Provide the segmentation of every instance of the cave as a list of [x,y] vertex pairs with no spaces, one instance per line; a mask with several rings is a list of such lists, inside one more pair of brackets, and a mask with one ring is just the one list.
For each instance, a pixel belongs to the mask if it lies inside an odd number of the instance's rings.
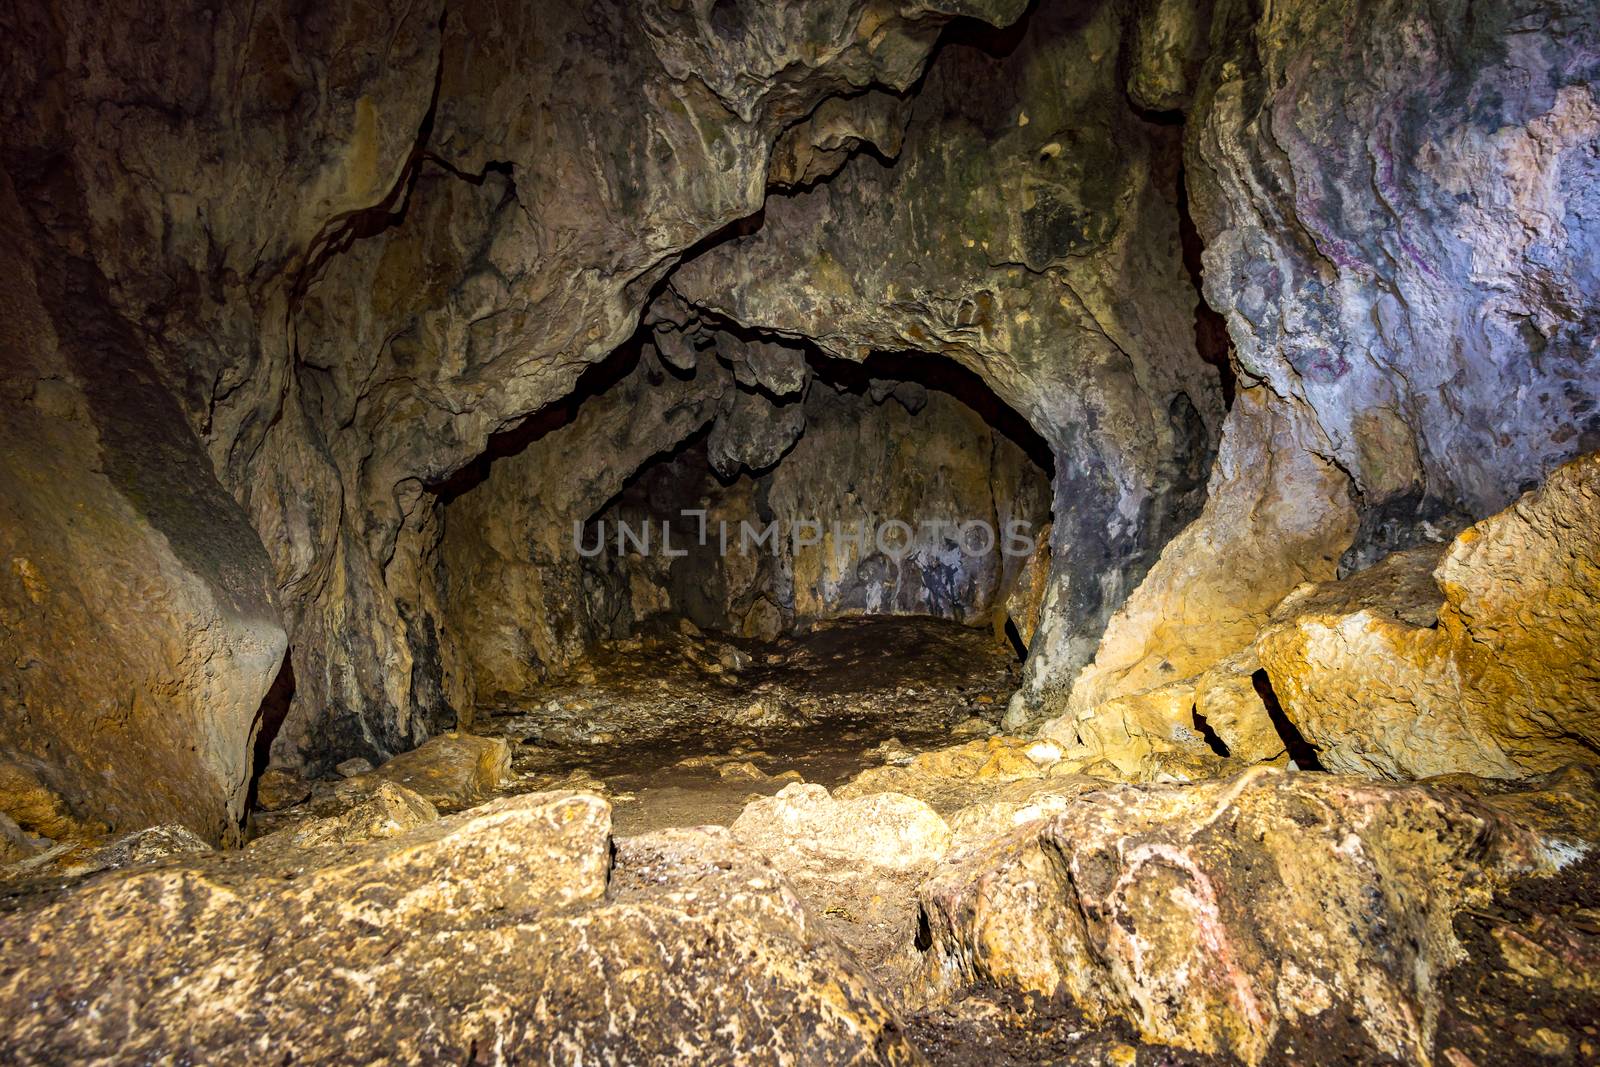
[[1600,1063],[1600,444],[1600,24],[1590,0],[816,0],[224,5],[20,0],[0,13],[5,111],[0,123],[0,292],[0,1060],[7,1062],[1241,1064]]

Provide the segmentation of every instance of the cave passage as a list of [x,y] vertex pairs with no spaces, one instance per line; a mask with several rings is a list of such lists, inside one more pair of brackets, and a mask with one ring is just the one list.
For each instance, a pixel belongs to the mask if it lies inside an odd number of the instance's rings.
[[[863,769],[955,737],[996,734],[1036,625],[1043,576],[1049,569],[1051,450],[1032,428],[975,374],[943,357],[911,352],[876,353],[859,362],[726,328],[692,359],[669,363],[648,330],[588,377],[567,401],[496,437],[484,459],[435,489],[445,504],[441,578],[481,701],[470,717],[473,731],[513,743],[518,790],[583,782],[612,798],[619,824],[638,830],[731,821],[751,792],[772,792],[795,780],[838,786]],[[662,419],[618,425],[661,392],[676,393]]]
[[939,1067],[1600,1064],[1600,154],[1600,27],[1595,0],[555,0],[361,3],[17,0],[0,13],[0,1011],[0,1063],[386,1063],[929,1064]]

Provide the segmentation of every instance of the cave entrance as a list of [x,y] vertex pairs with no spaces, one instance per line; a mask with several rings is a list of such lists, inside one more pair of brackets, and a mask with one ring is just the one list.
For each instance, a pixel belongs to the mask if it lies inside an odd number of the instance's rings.
[[647,337],[628,368],[481,470],[446,500],[441,587],[479,699],[475,728],[517,741],[521,771],[544,783],[574,782],[645,800],[616,817],[634,828],[732,818],[751,791],[774,791],[799,778],[834,788],[871,765],[910,758],[912,750],[995,733],[1032,636],[1048,568],[1052,466],[1049,447],[975,375],[945,358],[913,353],[879,354],[855,364],[778,340],[720,330],[703,347]]

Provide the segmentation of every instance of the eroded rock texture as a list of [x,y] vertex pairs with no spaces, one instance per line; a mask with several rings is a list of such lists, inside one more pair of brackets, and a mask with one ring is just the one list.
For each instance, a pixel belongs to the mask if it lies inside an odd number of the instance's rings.
[[[518,1061],[561,1055],[586,1062],[912,1062],[884,992],[825,934],[775,869],[715,829],[668,831],[623,842],[613,865],[606,802],[580,793],[546,793],[502,801],[398,834],[315,854],[283,845],[108,875],[56,904],[0,918],[0,999],[10,1023],[8,1054],[32,1061],[188,1057],[333,1062]],[[119,952],[84,952],[73,948],[104,937],[115,938]],[[183,914],[187,937],[170,938],[173,913]]]
[[[570,666],[600,638],[621,638],[651,616],[670,614],[716,630],[769,640],[796,627],[848,614],[924,614],[984,626],[1001,619],[1032,547],[1048,530],[1047,476],[1024,447],[945,387],[852,374],[837,382],[815,378],[802,350],[720,335],[702,350],[657,333],[632,371],[575,410],[566,406],[529,424],[537,439],[488,467],[481,482],[451,498],[441,556],[449,582],[447,622],[470,664],[476,695],[485,701],[525,691]],[[1013,428],[1047,465],[1049,456],[1024,425]]]
[[1273,613],[1285,622],[1266,628],[1255,650],[1289,716],[1329,769],[1399,778],[1458,772],[1512,778],[1595,757],[1600,750],[1600,669],[1594,654],[1595,633],[1600,630],[1600,454],[1558,468],[1545,485],[1506,510],[1463,531],[1449,546],[1397,554],[1361,576],[1296,592]]
[[1176,129],[1143,121],[1125,99],[1120,78],[1124,23],[1118,6],[1044,3],[1031,12],[1022,35],[977,35],[945,46],[916,95],[894,166],[864,153],[826,183],[768,203],[759,231],[710,250],[673,274],[671,288],[699,307],[749,326],[807,337],[835,356],[860,359],[869,351],[912,351],[952,358],[978,373],[1045,438],[1056,453],[1053,579],[1029,664],[1028,700],[1065,685],[1090,656],[1107,618],[1154,560],[1155,551],[1197,510],[1221,408],[1215,374],[1195,354],[1192,289],[1180,257],[1176,181],[1180,149]]
[[[1587,4],[1535,2],[1437,5],[1399,1],[1369,4],[1324,3],[1259,10],[1245,3],[1215,3],[1199,76],[1184,15],[1166,4],[1145,5],[1139,32],[1142,59],[1129,86],[1136,96],[1185,109],[1185,180],[1204,247],[1206,300],[1226,316],[1242,387],[1224,432],[1231,455],[1271,457],[1267,465],[1223,463],[1213,470],[1206,513],[1167,548],[1150,579],[1111,625],[1093,667],[1078,678],[1066,710],[1075,713],[1187,679],[1244,653],[1268,610],[1302,580],[1348,574],[1396,549],[1441,542],[1467,522],[1498,510],[1563,460],[1596,447],[1595,296],[1597,27]],[[1173,625],[1184,612],[1206,620],[1198,626]],[[1235,661],[1234,680],[1252,675]]]
[[1009,22],[1022,12],[1020,1],[899,6],[844,0],[799,10],[786,5],[480,5],[447,14],[439,4],[370,7],[307,18],[280,6],[219,14],[176,3],[131,31],[125,20],[19,8],[5,14],[5,166],[25,207],[23,241],[50,257],[80,259],[105,279],[89,298],[96,312],[136,327],[130,343],[148,360],[267,548],[286,610],[296,688],[274,751],[279,759],[323,769],[349,754],[383,758],[450,724],[467,699],[462,665],[440,623],[435,489],[481,452],[489,438],[568,392],[582,371],[628,339],[652,290],[685,250],[762,207],[771,148],[784,131],[833,94],[906,89],[919,75],[941,28],[955,15]]
[[[937,873],[920,891],[927,925],[924,979],[934,996],[964,982],[1069,997],[1095,1020],[1118,1014],[1133,1020],[1143,1039],[1260,1062],[1285,1030],[1315,1058],[1317,1027],[1349,1022],[1367,1049],[1341,1045],[1326,1052],[1432,1063],[1440,974],[1461,955],[1449,922],[1457,907],[1486,900],[1500,878],[1531,870],[1548,872],[1569,857],[1574,831],[1593,833],[1592,824],[1540,833],[1505,796],[1481,800],[1447,786],[1398,786],[1262,769],[1196,786],[1123,786],[1085,795],[1054,817],[1031,824]],[[1548,788],[1587,797],[1595,783],[1588,778],[1531,784],[1529,800]]]
[[1595,369],[1599,188],[1593,144],[1600,122],[1595,91],[1600,30],[1587,3],[1529,0],[1491,5],[1388,0],[1369,4],[1324,3],[1269,9],[1257,22],[1245,3],[1219,3],[1190,139],[1190,189],[1206,240],[1206,297],[1227,315],[1241,369],[1313,416],[1327,437],[1326,454],[1349,473],[1369,517],[1361,547],[1398,547],[1380,520],[1429,518],[1456,508],[1477,516],[1499,509],[1566,457],[1600,447]]
[[213,842],[234,836],[244,815],[257,714],[286,648],[267,558],[243,511],[217,482],[205,455],[144,354],[141,337],[103,305],[105,281],[87,258],[39,259],[27,243],[9,181],[0,184],[1,249],[7,263],[0,317],[0,782],[0,809],[24,829],[56,840],[179,822]]

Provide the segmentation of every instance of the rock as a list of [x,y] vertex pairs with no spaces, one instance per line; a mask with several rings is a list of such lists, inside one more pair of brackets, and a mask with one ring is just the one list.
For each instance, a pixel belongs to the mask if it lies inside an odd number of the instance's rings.
[[799,402],[775,403],[762,393],[742,388],[735,388],[724,393],[706,443],[707,458],[713,470],[724,479],[731,479],[743,471],[757,472],[773,466],[790,450],[805,430],[806,417],[805,406]]
[[1053,525],[1045,522],[1034,534],[1036,545],[1035,550],[1022,563],[1006,596],[1004,608],[1006,616],[1015,627],[1024,649],[1030,646],[1038,624],[1051,573],[1051,554],[1050,541]]
[[[1235,399],[1200,517],[1166,545],[1148,575],[1108,624],[1092,664],[1075,679],[1063,713],[1072,718],[1094,709],[1097,720],[1122,714],[1122,705],[1100,711],[1099,705],[1121,697],[1141,697],[1145,693],[1186,682],[1249,645],[1281,599],[1304,581],[1333,578],[1339,558],[1356,532],[1357,516],[1349,501],[1346,476],[1319,454],[1316,433],[1274,409],[1265,390],[1245,389]],[[1174,709],[1172,722],[1189,725],[1187,709]]]
[[[1264,9],[1246,30],[1220,5],[1189,116],[1186,178],[1194,219],[1204,243],[1206,301],[1225,315],[1242,376],[1265,381],[1280,410],[1322,439],[1312,447],[1350,477],[1362,514],[1352,564],[1429,541],[1426,524],[1460,511],[1477,518],[1495,512],[1563,460],[1600,447],[1593,415],[1600,390],[1588,321],[1594,289],[1594,212],[1600,193],[1587,153],[1600,124],[1591,78],[1559,75],[1567,56],[1600,46],[1600,29],[1581,7],[1512,0],[1491,28],[1473,23],[1470,3],[1388,0],[1357,10],[1348,0],[1322,0],[1308,7]],[[1520,18],[1535,18],[1552,78],[1528,81],[1509,41]],[[1376,79],[1351,87],[1348,69],[1372,72]],[[1545,218],[1569,220],[1560,230],[1543,228]]]
[[1252,646],[1218,662],[1196,679],[1194,713],[1207,724],[1225,746],[1230,756],[1246,763],[1274,761],[1286,756],[1286,742],[1272,718],[1262,694],[1262,687],[1270,685]]
[[935,811],[947,816],[968,805],[1008,795],[1015,797],[1033,792],[1047,776],[1069,774],[1083,766],[1080,760],[1044,766],[1029,757],[1029,750],[1039,745],[1036,740],[1001,736],[919,753],[908,761],[865,770],[834,792],[842,800],[878,793],[902,793],[928,803]]
[[[158,823],[182,823],[213,843],[235,839],[244,816],[256,718],[287,647],[268,557],[244,509],[224,487],[150,355],[146,333],[108,306],[109,279],[84,254],[49,250],[9,176],[0,182],[0,256],[11,265],[0,296],[0,487],[0,809],[27,830],[57,839],[83,840]],[[54,200],[50,213],[62,224],[83,210],[77,190]]]
[[250,843],[252,849],[283,848],[318,849],[355,844],[391,837],[438,819],[438,810],[418,793],[387,781],[380,781],[371,791],[362,795],[344,811],[334,816],[317,819],[261,837]]
[[733,822],[732,834],[745,845],[765,855],[791,882],[814,911],[822,914],[835,934],[884,982],[897,986],[906,978],[910,961],[904,950],[914,934],[913,889],[948,854],[953,838],[945,821],[924,802],[896,793],[877,793],[839,800],[820,785],[794,784],[774,796],[753,798]]
[[868,755],[874,756],[886,764],[897,765],[909,764],[917,753],[907,746],[897,738],[891,737],[868,751]]
[[[1036,700],[1065,686],[1090,657],[1100,630],[1165,541],[1196,513],[1223,406],[1214,379],[1194,353],[1193,298],[1185,292],[1176,221],[1162,183],[1182,152],[1177,137],[1140,119],[1126,97],[1125,12],[1043,3],[1030,10],[1026,32],[1000,55],[956,42],[942,51],[920,87],[893,167],[861,154],[828,180],[793,196],[769,198],[756,232],[706,250],[673,273],[677,297],[756,331],[812,338],[829,356],[862,361],[871,350],[948,354],[988,382],[1055,453],[1054,541],[1071,549],[1057,555],[1024,680]],[[800,460],[818,427],[808,411],[806,431],[774,475]],[[1009,586],[974,621],[990,623]],[[904,589],[884,574],[885,596]],[[1073,70],[1071,80],[1046,75],[1051,70]],[[930,389],[926,416],[940,396]],[[997,514],[1033,517],[1006,507]]]
[[36,839],[27,834],[8,816],[0,812],[0,866],[5,866],[28,859],[38,854],[43,849]]
[[[1194,718],[1195,694],[1193,683],[1178,682],[1132,695],[1112,699],[1086,710],[1047,721],[1038,728],[1041,737],[1055,742],[1081,766],[1101,760],[1115,767],[1118,776],[1126,780],[1161,780],[1164,774],[1170,779],[1177,768],[1190,764],[1201,775],[1222,773],[1222,758],[1208,748]],[[1179,773],[1178,780],[1189,780],[1190,773]]]
[[943,858],[952,840],[948,826],[930,806],[913,798],[893,793],[876,793],[837,801],[823,786],[811,784],[791,784],[772,797],[750,801],[731,827],[738,840],[768,856],[781,869],[791,872],[799,868],[821,864],[840,869],[858,869],[861,865],[899,870],[928,867]]
[[70,787],[58,770],[46,762],[17,753],[9,757],[0,752],[0,810],[20,826],[46,837],[68,839],[104,835],[110,828],[103,820],[88,824],[71,808],[63,795]]
[[752,702],[734,714],[730,724],[745,728],[759,728],[789,725],[791,717],[787,710],[770,698]]
[[1517,777],[1590,757],[1600,746],[1600,672],[1590,651],[1600,623],[1600,453],[1567,464],[1510,508],[1463,531],[1446,549],[1422,548],[1399,554],[1345,581],[1308,588],[1285,601],[1255,645],[1286,713],[1328,769],[1397,778],[1464,772],[1494,777]]
[[55,861],[54,871],[63,875],[77,877],[108,870],[142,866],[214,851],[209,843],[183,825],[158,825],[128,834],[107,842],[83,847],[68,853]]
[[952,856],[977,848],[984,848],[1028,823],[1049,818],[1066,810],[1077,796],[1107,786],[1104,780],[1082,774],[1026,783],[1014,783],[1007,789],[959,808],[946,817],[952,834]]
[[439,808],[459,809],[487,797],[510,776],[510,747],[504,739],[479,737],[454,731],[431,739],[416,749],[393,758],[366,776],[404,786]]
[[[256,783],[256,804],[260,809],[271,812],[298,804],[309,798],[312,790],[311,784],[292,769],[270,767],[261,774]],[[353,760],[340,765],[337,769],[342,776],[344,765],[367,761]],[[369,761],[364,768],[359,769],[356,773],[365,773],[372,769]]]
[[[595,797],[560,792],[508,799],[340,853],[325,865],[306,867],[307,852],[249,852],[106,876],[70,896],[0,918],[0,1010],[14,1022],[7,1039],[15,1056],[44,1061],[140,1057],[180,1045],[203,1059],[250,1059],[263,1042],[302,1063],[339,1059],[359,1033],[362,1059],[416,1062],[456,1059],[475,1047],[521,1062],[562,1048],[585,1061],[705,1062],[715,1058],[910,1063],[913,1058],[888,999],[816,923],[777,872],[715,829],[670,831],[620,842],[613,870],[606,805]],[[55,946],[90,943],[98,931],[125,947],[119,954],[54,951]],[[169,915],[181,906],[187,921],[174,929]]]
[[[782,633],[784,624],[781,610],[764,596],[757,598],[746,613],[739,629],[742,636],[765,642],[775,641]],[[765,658],[765,663],[774,664],[783,662],[781,654],[769,653]]]
[[1110,786],[1076,798],[1060,814],[1033,824],[938,871],[919,892],[927,934],[921,974],[925,993],[941,997],[963,982],[1068,998],[1095,1024],[1117,1015],[1132,1021],[1142,1039],[1259,1063],[1280,1030],[1314,1025],[1329,1012],[1344,1013],[1379,1055],[1427,1063],[1438,1009],[1436,979],[1459,955],[1449,922],[1456,908],[1486,900],[1499,878],[1527,870],[1553,870],[1552,843],[1493,805],[1456,791],[1256,768],[1235,777],[1192,785]]
[[336,772],[346,779],[371,773],[374,769],[373,764],[364,757],[355,757],[339,763],[335,768]]

